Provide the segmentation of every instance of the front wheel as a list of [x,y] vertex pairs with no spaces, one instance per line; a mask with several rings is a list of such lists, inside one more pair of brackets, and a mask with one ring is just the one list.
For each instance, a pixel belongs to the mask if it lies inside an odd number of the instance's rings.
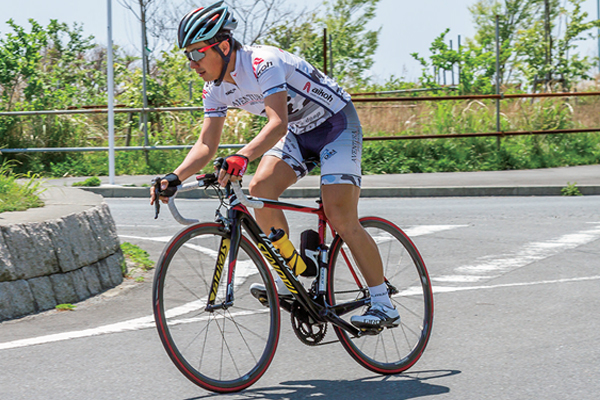
[[[242,390],[256,382],[264,373],[273,359],[278,340],[280,322],[279,305],[271,275],[258,250],[246,237],[241,237],[233,285],[234,299],[232,304],[219,307],[207,307],[209,296],[215,300],[210,303],[217,306],[224,304],[227,283],[230,236],[220,224],[207,223],[194,225],[179,232],[165,247],[156,269],[153,292],[153,302],[156,325],[165,350],[179,370],[194,383],[206,389],[217,392],[230,392]],[[265,285],[269,305],[264,306],[251,295],[250,286],[255,283]]]
[[[360,219],[361,224],[374,240],[376,244],[383,263],[384,274],[392,302],[399,312],[401,318],[399,327],[385,329],[377,334],[354,337],[341,328],[335,327],[336,334],[347,351],[359,364],[372,371],[384,374],[395,374],[407,370],[419,359],[425,348],[431,333],[433,318],[433,298],[430,280],[424,263],[418,251],[412,242],[402,230],[389,221],[374,217]],[[363,299],[369,296],[368,287],[361,274],[351,252],[340,237],[336,236],[331,245],[331,252],[328,275],[328,304],[335,305]],[[342,316],[346,321],[353,315],[360,315],[366,310],[359,308]]]

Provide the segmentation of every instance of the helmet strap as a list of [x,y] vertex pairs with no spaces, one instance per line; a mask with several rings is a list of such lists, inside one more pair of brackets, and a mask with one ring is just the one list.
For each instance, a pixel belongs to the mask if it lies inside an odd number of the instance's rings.
[[228,66],[233,50],[233,45],[230,39],[232,39],[229,37],[225,40],[230,43],[230,49],[227,55],[225,55],[218,45],[214,47],[213,47],[220,55],[224,61],[224,63],[220,76],[217,80],[213,81],[215,86],[220,86],[225,76]]

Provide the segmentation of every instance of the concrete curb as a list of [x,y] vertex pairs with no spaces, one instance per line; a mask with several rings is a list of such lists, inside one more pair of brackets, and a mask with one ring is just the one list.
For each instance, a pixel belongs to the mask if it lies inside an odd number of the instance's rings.
[[[516,186],[512,187],[482,186],[469,186],[467,187],[368,187],[361,189],[361,197],[452,197],[506,196],[561,196],[564,186]],[[100,187],[81,188],[87,191],[109,198],[149,198],[149,188],[127,187]],[[321,191],[317,188],[302,187],[300,188],[290,188],[285,191],[281,198],[318,198]],[[211,191],[197,190],[178,194],[178,198],[195,199],[212,198]],[[578,186],[577,187],[583,195],[600,195],[600,186]]]

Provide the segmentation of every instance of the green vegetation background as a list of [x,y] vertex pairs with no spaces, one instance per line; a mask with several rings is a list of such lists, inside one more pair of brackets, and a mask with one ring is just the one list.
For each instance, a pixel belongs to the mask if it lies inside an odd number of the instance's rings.
[[[438,80],[440,70],[462,66],[461,78],[452,94],[494,94],[494,60],[493,19],[496,14],[501,15],[501,84],[504,92],[577,90],[598,91],[598,82],[588,75],[594,61],[573,53],[575,43],[599,25],[598,21],[584,21],[588,16],[580,11],[581,0],[549,1],[551,28],[565,15],[569,17],[560,37],[552,38],[552,60],[545,59],[543,0],[476,1],[472,8],[477,34],[466,41],[462,49],[451,49],[445,42],[446,30],[432,43],[430,58],[413,55],[423,66],[423,73],[418,83],[391,76],[385,83],[373,84],[367,76],[378,42],[379,31],[366,30],[365,22],[373,19],[379,0],[337,0],[328,2],[323,12],[294,16],[266,32],[256,43],[272,44],[301,55],[316,65],[323,65],[322,33],[325,26],[335,37],[332,55],[336,61],[334,76],[351,92],[439,88],[432,96],[449,94]],[[28,29],[8,20],[9,31],[0,41],[0,111],[66,109],[105,104],[106,99],[106,50],[84,35],[81,26],[70,27],[53,19],[46,27],[32,20]],[[596,133],[575,134],[487,138],[365,141],[363,152],[363,170],[366,174],[517,169],[600,163],[600,135]],[[488,132],[495,130],[494,102],[440,101],[399,105],[391,103],[359,108],[365,137],[378,136]],[[67,147],[107,146],[106,114],[81,115],[0,116],[0,148]],[[536,100],[503,100],[501,129],[507,131],[600,127],[600,100],[596,97]],[[189,69],[181,52],[174,48],[156,55],[151,61],[148,85],[148,102],[151,107],[202,105],[202,82]],[[95,176],[108,174],[107,152],[63,153],[0,154],[2,162],[11,161],[10,170],[15,173],[48,176]],[[202,112],[150,113],[148,143],[152,145],[192,145],[202,129]],[[173,170],[183,159],[188,151],[117,151],[116,156],[116,174],[164,174]],[[142,72],[137,59],[116,47],[115,70],[117,103],[129,107],[141,107]],[[221,142],[225,144],[247,143],[263,126],[265,120],[233,109],[229,114]],[[117,146],[141,146],[146,142],[140,123],[140,114],[118,114],[115,121]],[[538,87],[538,77],[557,77]],[[221,155],[232,152],[224,149]]]

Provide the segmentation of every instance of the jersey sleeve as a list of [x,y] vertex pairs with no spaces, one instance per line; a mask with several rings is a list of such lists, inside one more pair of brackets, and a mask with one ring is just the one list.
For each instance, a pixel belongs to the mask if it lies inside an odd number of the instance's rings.
[[203,91],[202,98],[203,96],[204,112],[205,118],[218,117],[226,117],[228,108],[226,104],[218,100],[215,95],[212,94],[211,89],[211,85],[205,84]]
[[257,80],[263,96],[264,97],[283,91],[287,91],[286,74],[285,65],[280,57],[275,54],[268,52],[257,52],[253,55],[252,64],[254,75]]

